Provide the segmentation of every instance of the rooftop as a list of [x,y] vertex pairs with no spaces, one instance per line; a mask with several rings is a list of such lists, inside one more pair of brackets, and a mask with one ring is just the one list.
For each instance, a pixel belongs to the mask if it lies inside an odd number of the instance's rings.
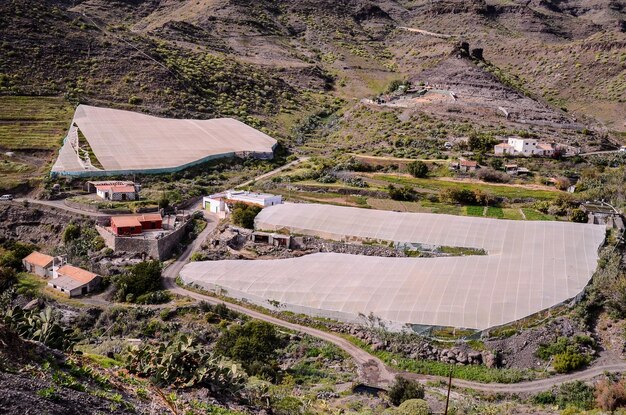
[[42,267],[46,267],[52,263],[54,259],[53,257],[39,252],[38,251],[34,251],[23,259],[24,261]]
[[96,274],[88,271],[71,265],[65,265],[57,270],[57,274],[61,277],[63,276],[68,278],[74,281],[80,285],[83,285],[88,283],[98,276]]
[[158,213],[146,213],[139,215],[127,215],[117,216],[111,217],[111,224],[114,224],[118,227],[137,227],[141,226],[142,222],[162,221],[162,216]]

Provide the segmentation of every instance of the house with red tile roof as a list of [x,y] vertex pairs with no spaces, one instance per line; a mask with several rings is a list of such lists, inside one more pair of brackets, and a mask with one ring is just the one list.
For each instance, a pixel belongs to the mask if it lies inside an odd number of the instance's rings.
[[33,252],[24,258],[23,257],[22,263],[25,271],[39,276],[44,278],[48,278],[52,275],[54,259],[53,257],[39,252],[34,250]]
[[74,297],[86,294],[96,289],[99,283],[101,278],[96,274],[80,268],[70,265],[64,265],[55,272],[56,277],[47,282],[49,286],[71,297]]

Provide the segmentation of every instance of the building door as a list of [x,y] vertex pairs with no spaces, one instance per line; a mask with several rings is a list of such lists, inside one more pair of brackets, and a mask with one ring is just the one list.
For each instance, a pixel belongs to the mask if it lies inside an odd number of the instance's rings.
[[126,201],[127,199],[127,195],[126,193],[122,193],[122,201]]
[[87,286],[83,286],[81,290],[81,294],[83,295],[87,294],[88,290],[88,287]]

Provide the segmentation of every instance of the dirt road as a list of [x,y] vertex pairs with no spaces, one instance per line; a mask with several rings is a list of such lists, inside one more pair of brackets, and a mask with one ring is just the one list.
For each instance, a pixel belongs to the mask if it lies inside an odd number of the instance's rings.
[[98,212],[93,212],[79,209],[68,206],[64,203],[64,200],[55,200],[51,201],[47,200],[40,200],[28,198],[18,198],[13,200],[15,202],[22,203],[27,202],[31,204],[40,205],[51,207],[64,210],[70,212],[92,217],[107,217],[112,215]]

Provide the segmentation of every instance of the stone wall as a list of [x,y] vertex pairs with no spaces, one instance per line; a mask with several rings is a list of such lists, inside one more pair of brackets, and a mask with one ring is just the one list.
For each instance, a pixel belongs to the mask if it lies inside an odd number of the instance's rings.
[[189,226],[190,220],[176,230],[159,239],[147,238],[141,236],[129,237],[124,237],[116,236],[106,228],[97,225],[96,229],[103,238],[107,246],[117,252],[124,251],[124,252],[143,253],[152,258],[162,260],[167,259],[185,235]]

